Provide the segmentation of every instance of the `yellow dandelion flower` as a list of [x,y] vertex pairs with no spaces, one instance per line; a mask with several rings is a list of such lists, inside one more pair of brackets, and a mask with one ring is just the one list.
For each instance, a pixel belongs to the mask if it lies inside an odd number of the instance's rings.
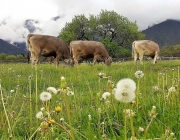
[[48,125],[49,124],[55,123],[55,120],[51,119],[49,119],[48,121]]
[[59,106],[57,106],[56,108],[55,106],[55,111],[58,113],[63,109]]

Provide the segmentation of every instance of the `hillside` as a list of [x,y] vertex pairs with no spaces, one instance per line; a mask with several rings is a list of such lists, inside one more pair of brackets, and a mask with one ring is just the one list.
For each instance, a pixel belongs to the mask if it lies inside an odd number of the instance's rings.
[[25,47],[25,43],[24,45],[20,43],[21,44],[11,44],[1,39],[0,40],[0,53],[4,53],[8,55],[18,55],[22,53],[22,54],[26,54],[27,53],[24,47]]
[[180,21],[174,20],[169,20],[171,19],[164,21],[158,24],[154,25],[153,26],[148,28],[148,29],[142,31],[142,34],[143,32],[146,36],[146,39],[152,40],[159,44],[160,48],[167,46],[175,45],[180,44]]

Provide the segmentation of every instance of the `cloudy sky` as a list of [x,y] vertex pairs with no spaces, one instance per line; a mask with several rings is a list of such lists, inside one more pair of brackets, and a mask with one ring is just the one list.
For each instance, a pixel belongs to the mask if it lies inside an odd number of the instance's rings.
[[[75,15],[79,15],[83,14],[87,17],[89,17],[89,14],[98,15],[102,9],[110,11],[114,11],[120,15],[127,17],[132,22],[136,21],[139,28],[139,30],[143,30],[153,25],[161,22],[167,19],[173,19],[180,20],[180,0],[0,0],[0,38],[5,40],[16,41],[20,42],[25,41],[26,36],[30,32],[25,28],[23,26],[25,19],[32,19],[40,22],[35,26],[42,28],[42,31],[37,31],[37,33],[46,34],[57,36],[61,30],[64,26],[66,22],[70,22]],[[62,17],[56,21],[54,21],[50,18],[58,16]]]

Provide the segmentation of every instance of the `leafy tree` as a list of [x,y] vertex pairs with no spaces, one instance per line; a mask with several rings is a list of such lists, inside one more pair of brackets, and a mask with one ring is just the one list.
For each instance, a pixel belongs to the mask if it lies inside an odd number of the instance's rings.
[[0,56],[0,60],[6,60],[6,54],[5,53],[1,53]]
[[113,46],[115,46],[114,43],[122,50],[122,48],[127,48],[125,49],[131,50],[132,42],[135,40],[144,39],[145,35],[138,31],[138,27],[136,23],[137,22],[131,22],[125,17],[120,15],[113,11],[101,10],[100,14],[96,16],[94,15],[90,15],[88,19],[83,15],[76,16],[73,18],[71,23],[66,23],[65,27],[61,30],[60,34],[60,38],[66,42],[69,43],[73,40],[94,40],[99,41],[104,39],[108,39],[109,41],[108,46],[113,47],[110,50],[113,52],[113,56],[117,56],[115,54],[117,47],[114,48]]
[[101,42],[105,45],[108,52],[111,57],[116,58],[126,57],[130,57],[132,53],[131,52],[131,51],[122,47],[117,45],[116,43],[112,42],[110,42],[110,40],[106,38],[105,39],[101,39],[100,42]]

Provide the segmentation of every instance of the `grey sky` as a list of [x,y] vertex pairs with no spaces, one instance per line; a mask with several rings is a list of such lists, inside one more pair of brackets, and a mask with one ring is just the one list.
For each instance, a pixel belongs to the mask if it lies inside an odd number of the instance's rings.
[[[139,30],[143,30],[153,25],[163,21],[167,19],[173,19],[180,20],[180,0],[0,0],[0,38],[7,40],[16,41],[25,41],[25,37],[29,32],[27,29],[23,28],[23,24],[26,19],[32,19],[37,20],[41,23],[35,25],[43,29],[42,31],[38,31],[37,33],[46,34],[57,36],[61,30],[64,26],[66,22],[71,22],[72,18],[76,15],[84,14],[88,18],[89,14],[98,15],[102,9],[105,10],[112,11],[112,10],[121,15],[127,17],[131,21],[136,21],[139,28]],[[54,21],[50,19],[58,15],[62,16],[58,21]]]

